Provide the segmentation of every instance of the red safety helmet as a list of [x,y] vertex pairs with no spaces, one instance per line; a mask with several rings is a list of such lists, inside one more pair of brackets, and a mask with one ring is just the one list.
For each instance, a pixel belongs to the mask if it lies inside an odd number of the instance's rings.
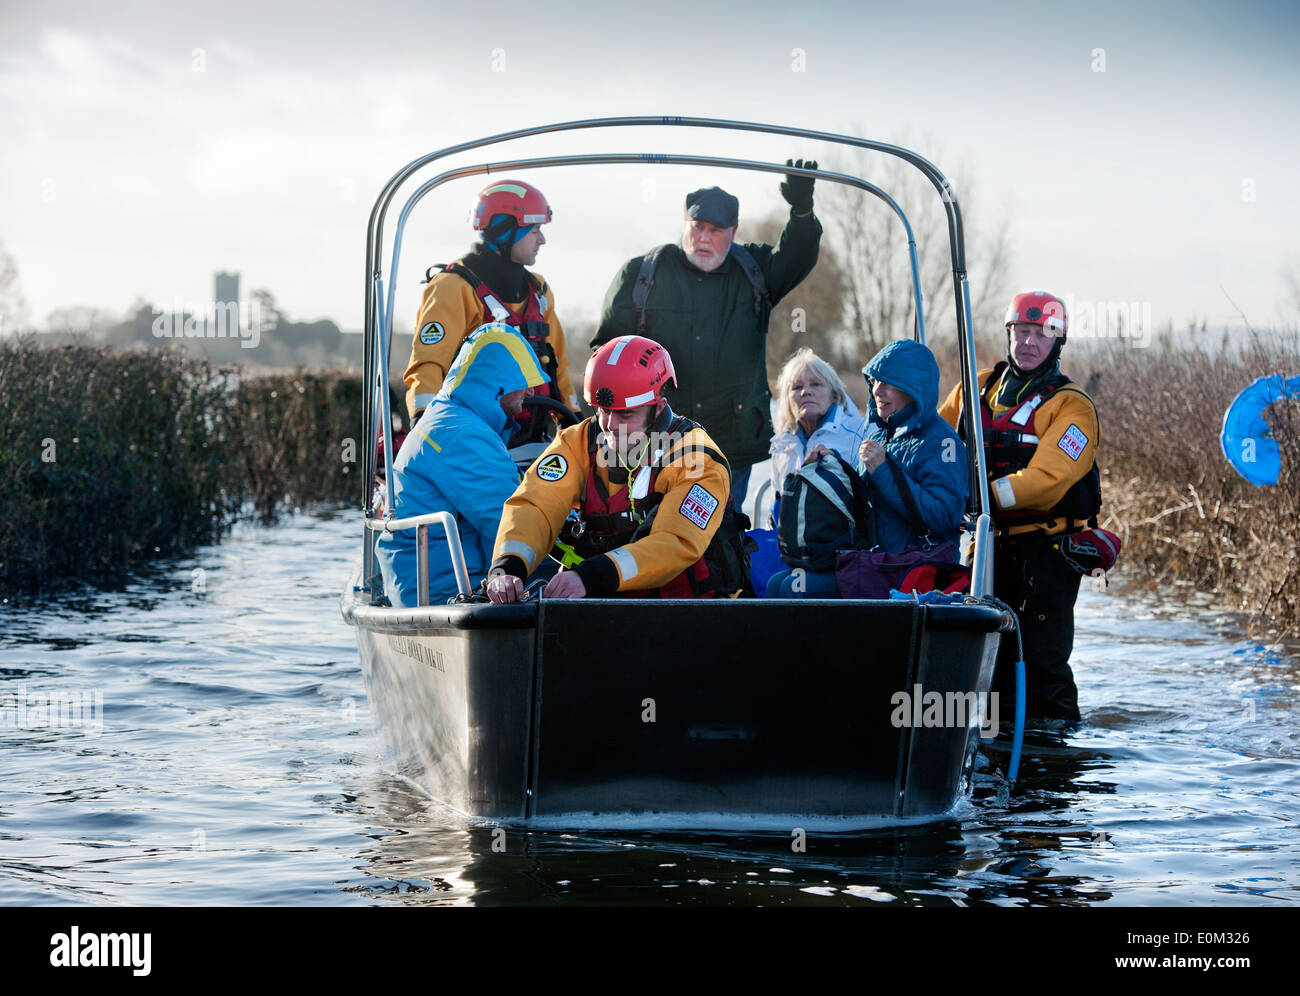
[[583,387],[585,401],[594,407],[611,410],[625,410],[657,404],[667,381],[677,386],[671,357],[665,347],[647,337],[626,334],[603,344],[590,358],[586,368]]
[[1007,311],[1004,325],[1008,327],[1016,323],[1036,324],[1064,339],[1066,335],[1068,322],[1064,303],[1057,296],[1041,291],[1018,293],[1012,300]]
[[479,192],[477,202],[471,214],[471,219],[475,232],[487,229],[492,218],[497,215],[510,215],[519,227],[549,223],[552,219],[552,212],[543,194],[536,188],[522,181],[505,179],[494,182]]

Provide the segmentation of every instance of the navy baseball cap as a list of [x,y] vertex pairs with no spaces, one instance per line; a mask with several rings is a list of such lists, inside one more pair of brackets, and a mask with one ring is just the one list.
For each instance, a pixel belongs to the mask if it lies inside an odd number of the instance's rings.
[[728,228],[738,224],[738,199],[718,186],[693,191],[686,196],[685,203],[686,212],[690,217],[701,220],[722,228]]

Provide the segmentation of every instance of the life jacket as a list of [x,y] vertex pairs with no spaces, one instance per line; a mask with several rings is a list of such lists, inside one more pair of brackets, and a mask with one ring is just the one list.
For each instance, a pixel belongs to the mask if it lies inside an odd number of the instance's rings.
[[518,315],[508,309],[491,289],[460,260],[446,265],[440,264],[430,267],[426,273],[426,283],[431,279],[435,271],[439,270],[456,275],[468,283],[494,321],[506,324],[517,329],[533,348],[545,372],[550,378],[544,395],[566,404],[567,400],[561,396],[557,382],[558,360],[549,339],[549,323],[545,316],[548,308],[547,294],[549,287],[533,273],[528,274],[530,289],[523,312]]
[[[733,242],[728,254],[741,268],[752,287],[754,312],[759,316],[761,327],[765,328],[772,305],[766,281],[761,269],[751,253],[743,245]],[[637,314],[637,335],[646,335],[646,306],[654,278],[654,273],[661,255],[673,244],[663,244],[644,255],[632,292],[632,305]]]
[[[610,494],[595,470],[600,431],[594,418],[588,428],[588,473],[578,522],[566,521],[559,538],[584,559],[624,546],[648,535],[663,497],[654,487],[667,458],[676,460],[691,452],[701,452],[726,465],[723,455],[710,447],[696,446],[676,449],[649,463],[649,488],[645,499],[631,500],[631,487],[636,474],[630,474],[627,485]],[[748,517],[736,511],[729,497],[719,527],[703,555],[682,573],[657,589],[620,592],[618,597],[657,598],[696,598],[728,596],[738,591],[753,597],[748,578],[749,562],[745,532],[749,527]],[[699,425],[680,415],[669,422],[667,433],[683,436]]]
[[[1012,474],[1027,467],[1038,449],[1039,437],[1028,430],[1037,408],[1059,390],[1066,389],[1080,393],[1077,388],[1067,388],[1071,381],[1063,373],[1047,380],[1018,405],[995,416],[987,399],[989,390],[1007,367],[1007,361],[999,361],[980,390],[980,405],[986,468],[990,481]],[[992,510],[998,528],[1038,523],[1051,523],[1059,519],[1086,521],[1095,528],[1097,514],[1101,509],[1100,469],[1095,461],[1080,480],[1076,481],[1053,507],[1047,510]],[[958,432],[965,442],[964,410],[958,417]]]

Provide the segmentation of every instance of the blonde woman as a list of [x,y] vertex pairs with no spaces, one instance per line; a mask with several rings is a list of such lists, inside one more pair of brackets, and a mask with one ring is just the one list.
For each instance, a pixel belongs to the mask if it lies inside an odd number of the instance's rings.
[[800,468],[812,448],[823,446],[837,453],[855,467],[858,462],[858,451],[864,436],[863,419],[848,395],[843,383],[831,366],[808,348],[800,348],[780,371],[777,386],[777,408],[774,419],[775,432],[770,445],[772,483],[775,496],[779,496],[787,476]]

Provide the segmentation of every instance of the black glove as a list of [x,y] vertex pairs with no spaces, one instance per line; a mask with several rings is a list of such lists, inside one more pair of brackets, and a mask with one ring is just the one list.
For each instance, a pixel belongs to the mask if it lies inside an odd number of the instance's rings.
[[[785,181],[780,184],[780,192],[795,214],[809,214],[813,208],[813,194],[814,180],[810,177],[787,175]],[[795,160],[787,159],[786,166],[798,168],[817,169],[817,162],[812,160],[805,163],[803,159]]]

